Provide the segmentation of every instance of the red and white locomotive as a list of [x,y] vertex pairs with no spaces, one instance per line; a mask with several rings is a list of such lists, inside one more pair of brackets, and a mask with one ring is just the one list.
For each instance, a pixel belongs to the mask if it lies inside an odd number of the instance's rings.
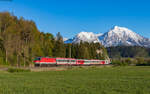
[[35,66],[51,66],[66,65],[78,66],[83,65],[105,65],[110,64],[110,61],[108,60],[92,60],[80,59],[66,58],[57,58],[43,57],[38,57],[34,60]]

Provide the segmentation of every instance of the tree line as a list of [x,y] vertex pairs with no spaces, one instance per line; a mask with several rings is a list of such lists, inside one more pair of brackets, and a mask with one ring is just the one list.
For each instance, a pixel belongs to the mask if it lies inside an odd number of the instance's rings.
[[150,66],[150,48],[143,47],[137,46],[119,46],[115,47],[109,47],[107,48],[108,54],[111,59],[113,65],[117,65],[121,66],[130,65],[145,66]]
[[47,57],[45,56],[52,57],[65,57],[70,58],[89,59],[104,59],[108,58],[106,49],[100,44],[98,43],[90,43],[82,42],[82,40],[80,44],[64,44],[63,39],[63,38],[59,32],[58,33],[55,38],[51,33],[44,33],[39,31],[34,22],[35,21],[30,20],[26,20],[22,17],[19,18],[8,12],[1,12],[0,15],[0,64],[16,66],[28,66],[33,64],[33,62],[34,58],[39,57]]
[[150,48],[143,47],[137,46],[118,46],[114,47],[108,47],[106,48],[109,56],[111,58],[135,58],[139,57],[148,58],[150,57]]

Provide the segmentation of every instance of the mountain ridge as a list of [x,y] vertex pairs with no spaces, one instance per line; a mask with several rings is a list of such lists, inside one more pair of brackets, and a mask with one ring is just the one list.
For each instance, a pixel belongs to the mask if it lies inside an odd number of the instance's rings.
[[98,43],[96,42],[100,43],[106,47],[117,46],[122,46],[120,45],[127,46],[139,46],[150,47],[150,39],[148,38],[146,38],[140,35],[125,27],[115,26],[107,32],[103,34],[99,33],[100,34],[95,34],[92,32],[87,32],[83,31],[77,34],[74,38],[66,40],[66,41],[63,42],[66,43],[80,43],[81,41],[83,42],[87,42],[92,43],[90,42]]

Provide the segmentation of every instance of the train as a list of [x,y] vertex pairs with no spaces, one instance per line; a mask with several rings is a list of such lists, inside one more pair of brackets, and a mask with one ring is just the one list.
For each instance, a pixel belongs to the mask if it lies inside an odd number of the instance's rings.
[[53,66],[61,66],[59,65],[66,66],[83,66],[98,65],[109,65],[111,63],[110,60],[99,60],[95,59],[89,60],[85,59],[81,59],[67,58],[58,58],[44,57],[38,57],[33,61],[36,68],[37,67],[41,67],[46,66],[44,67]]

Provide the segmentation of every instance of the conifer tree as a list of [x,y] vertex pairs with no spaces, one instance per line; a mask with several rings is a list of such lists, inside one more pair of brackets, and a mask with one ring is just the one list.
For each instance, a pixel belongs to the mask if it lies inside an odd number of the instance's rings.
[[63,38],[60,33],[59,31],[56,36],[56,41],[54,45],[53,53],[54,57],[65,57],[66,55],[66,51],[65,46],[63,42]]

